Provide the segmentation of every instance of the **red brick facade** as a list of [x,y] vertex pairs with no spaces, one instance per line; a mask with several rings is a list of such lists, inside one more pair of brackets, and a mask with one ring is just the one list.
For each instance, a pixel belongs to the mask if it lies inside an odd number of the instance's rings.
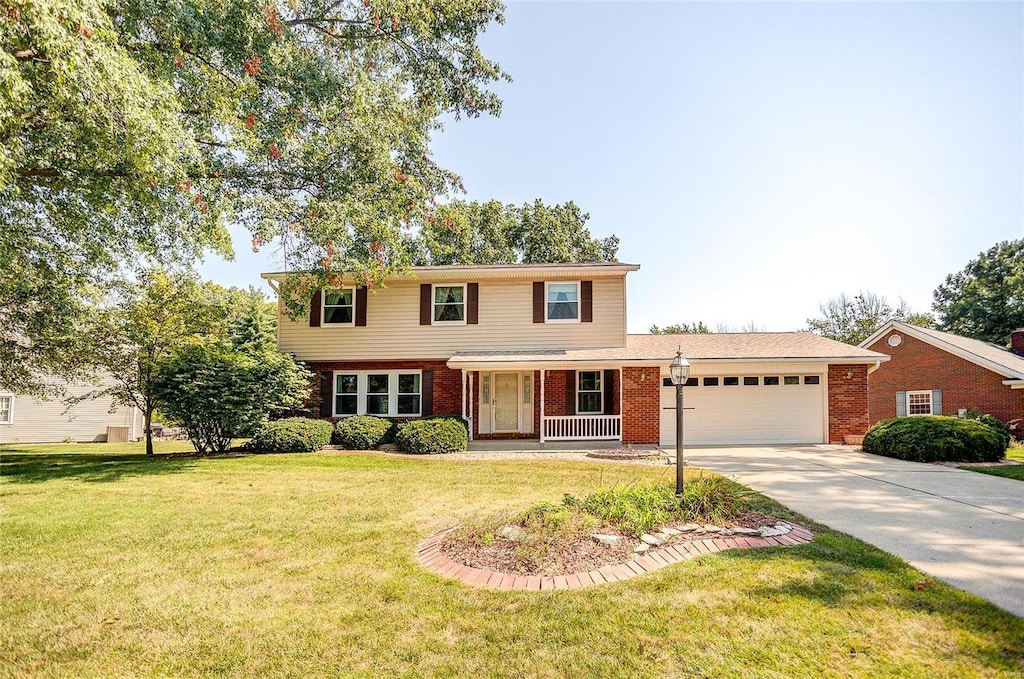
[[845,435],[863,435],[869,427],[868,388],[867,365],[828,365],[828,420],[829,426],[828,439],[829,443],[843,443]]
[[640,444],[658,444],[660,440],[660,367],[625,367],[623,371],[622,397],[623,403],[622,439],[623,443]]
[[[879,338],[868,348],[891,356],[891,360],[883,363],[869,376],[869,411],[871,424],[896,416],[896,393],[902,391],[941,390],[943,415],[955,415],[959,408],[976,409],[1005,421],[1024,418],[1024,390],[1013,390],[1002,382],[1005,377],[897,330],[893,330]],[[887,339],[894,332],[902,337],[902,342],[894,347],[888,345]]]

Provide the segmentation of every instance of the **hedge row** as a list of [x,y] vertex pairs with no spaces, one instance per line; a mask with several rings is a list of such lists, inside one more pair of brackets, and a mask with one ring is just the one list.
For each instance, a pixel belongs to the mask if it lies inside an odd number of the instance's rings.
[[308,418],[296,417],[268,422],[261,427],[247,444],[247,448],[253,452],[262,453],[310,452],[318,451],[328,444],[331,439],[333,427],[330,422]]
[[871,427],[864,437],[863,448],[864,452],[913,461],[926,462],[944,461],[963,462],[988,462],[1001,460],[1005,455],[1009,439],[1008,435],[978,420],[939,416],[914,416],[884,420]]
[[246,446],[250,451],[259,453],[310,452],[321,450],[328,442],[354,450],[371,450],[383,444],[395,442],[401,451],[414,454],[437,454],[467,450],[468,442],[468,423],[460,417],[437,416],[397,423],[389,419],[363,415],[342,419],[334,427],[329,421],[305,418],[291,418],[265,423]]

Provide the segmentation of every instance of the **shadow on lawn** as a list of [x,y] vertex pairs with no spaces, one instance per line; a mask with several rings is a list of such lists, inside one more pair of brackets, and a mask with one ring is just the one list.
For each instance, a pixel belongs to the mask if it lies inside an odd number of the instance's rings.
[[11,453],[0,450],[0,476],[5,482],[24,483],[38,483],[61,479],[72,478],[88,482],[112,482],[133,476],[174,474],[190,470],[200,458],[163,455],[148,456],[137,453],[111,454],[31,454]]

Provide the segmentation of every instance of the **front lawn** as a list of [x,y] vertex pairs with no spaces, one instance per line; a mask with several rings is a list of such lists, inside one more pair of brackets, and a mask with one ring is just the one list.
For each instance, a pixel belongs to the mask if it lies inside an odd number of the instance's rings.
[[1016,447],[1007,450],[1006,457],[1009,460],[1014,460],[1022,464],[1011,466],[986,467],[968,466],[963,466],[962,469],[998,476],[1020,480],[1024,481],[1024,448]]
[[673,483],[672,468],[561,461],[471,461],[451,457],[405,458],[343,453],[156,459],[113,447],[75,446],[1,448],[0,655],[2,674],[45,676],[227,675],[232,676],[747,676],[1011,676],[1024,671],[1024,622],[971,595],[935,582],[896,558],[761,499],[758,509],[805,525],[819,533],[809,546],[722,552],[617,584],[550,593],[504,592],[469,587],[424,571],[416,562],[417,544],[436,530],[484,513],[511,511],[639,478]]

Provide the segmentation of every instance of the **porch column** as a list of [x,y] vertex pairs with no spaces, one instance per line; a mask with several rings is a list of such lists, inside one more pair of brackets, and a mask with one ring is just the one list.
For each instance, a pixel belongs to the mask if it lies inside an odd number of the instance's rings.
[[465,369],[461,370],[462,408],[462,416],[464,420],[468,420],[467,414],[467,400],[468,396],[467,391],[467,373]]
[[474,403],[475,399],[474,380],[474,371],[470,371],[469,376],[469,440],[473,441],[474,417]]
[[619,405],[618,409],[619,421],[618,431],[619,430],[618,440],[621,442],[623,438],[624,408],[623,397],[623,369],[620,365],[619,372]]
[[539,420],[539,441],[542,445],[545,441],[545,392],[546,370],[541,368],[540,373],[540,397]]

